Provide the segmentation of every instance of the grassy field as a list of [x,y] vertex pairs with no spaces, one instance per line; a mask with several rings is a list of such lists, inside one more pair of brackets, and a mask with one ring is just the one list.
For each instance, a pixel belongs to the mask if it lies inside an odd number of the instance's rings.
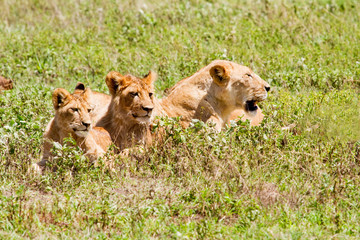
[[[0,75],[14,79],[15,88],[0,95],[0,239],[36,238],[95,239],[309,239],[358,239],[360,235],[360,35],[360,3],[356,0],[245,0],[213,1],[194,0],[188,1],[66,0],[0,0]],[[108,92],[104,79],[110,70],[142,76],[151,69],[159,74],[156,84],[156,96],[161,97],[165,88],[190,75],[214,59],[230,60],[250,67],[272,86],[268,99],[260,105],[267,116],[260,127],[249,127],[248,123],[235,123],[219,134],[200,122],[194,122],[193,127],[183,130],[176,120],[165,119],[161,122],[166,128],[165,141],[153,145],[142,153],[134,152],[128,157],[115,156],[114,172],[104,162],[97,167],[90,167],[80,150],[65,144],[54,149],[58,162],[58,171],[35,177],[27,172],[30,165],[41,158],[42,135],[46,124],[54,113],[51,102],[52,90],[61,86],[71,91],[80,80],[96,91]]]

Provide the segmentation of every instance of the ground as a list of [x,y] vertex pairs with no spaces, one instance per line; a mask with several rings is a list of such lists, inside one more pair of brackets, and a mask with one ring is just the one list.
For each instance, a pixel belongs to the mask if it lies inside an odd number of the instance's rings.
[[[355,0],[333,0],[305,1],[295,0],[221,1],[116,1],[9,0],[0,2],[0,75],[14,80],[14,89],[0,93],[0,237],[8,239],[35,238],[103,239],[107,238],[244,239],[357,239],[360,235],[359,192],[360,176],[360,43],[360,3]],[[127,157],[107,156],[114,162],[100,162],[98,167],[90,166],[79,149],[68,146],[55,145],[57,171],[38,176],[29,172],[29,165],[41,158],[42,135],[46,124],[54,113],[51,104],[51,92],[59,86],[71,91],[79,80],[97,91],[107,92],[105,77],[109,71],[114,70],[139,76],[144,75],[151,69],[159,74],[156,84],[157,97],[161,97],[164,90],[183,78],[191,75],[214,59],[230,60],[250,67],[273,87],[268,99],[260,104],[266,117],[261,127],[249,127],[249,123],[235,123],[219,134],[200,122],[194,122],[191,128],[183,130],[176,119],[163,119],[158,124],[165,128],[164,139],[142,152],[136,150]]]

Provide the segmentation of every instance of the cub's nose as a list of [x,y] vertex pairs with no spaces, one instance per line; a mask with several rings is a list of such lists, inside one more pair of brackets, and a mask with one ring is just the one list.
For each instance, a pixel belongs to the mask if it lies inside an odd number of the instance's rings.
[[142,109],[147,112],[151,112],[152,111],[154,107],[150,106],[146,106],[144,107],[143,105]]
[[86,128],[90,128],[89,127],[91,123],[87,122],[82,122],[82,126],[83,124]]
[[265,89],[268,93],[270,90],[270,86],[265,86]]

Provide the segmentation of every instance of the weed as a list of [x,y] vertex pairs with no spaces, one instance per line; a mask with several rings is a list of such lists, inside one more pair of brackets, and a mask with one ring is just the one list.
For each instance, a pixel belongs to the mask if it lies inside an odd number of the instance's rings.
[[[359,69],[359,22],[360,4],[354,0],[288,1],[202,1],[73,1],[9,1],[0,1],[0,75],[14,80],[14,89],[0,93],[0,238],[126,238],[257,239],[358,238],[360,234],[359,221],[360,148]],[[32,176],[27,169],[41,158],[42,134],[53,113],[51,105],[51,93],[54,88],[61,87],[71,90],[76,82],[81,81],[95,90],[107,92],[104,76],[111,70],[138,75],[146,74],[151,69],[160,74],[156,86],[158,98],[162,96],[162,91],[183,78],[191,75],[214,59],[227,59],[250,67],[272,86],[268,99],[260,104],[266,117],[260,127],[250,127],[248,122],[235,122],[218,134],[211,126],[195,120],[187,130],[180,127],[179,119],[160,119],[153,131],[162,137],[155,140],[153,145],[140,151],[136,148],[126,157],[107,152],[107,157],[112,160],[110,168],[103,158],[97,166],[90,165],[80,149],[73,146],[70,141],[63,145],[55,145],[53,161],[42,176]]]

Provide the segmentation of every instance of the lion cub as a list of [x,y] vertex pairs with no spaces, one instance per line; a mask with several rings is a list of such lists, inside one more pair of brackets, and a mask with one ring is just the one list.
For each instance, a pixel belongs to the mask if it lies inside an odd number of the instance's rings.
[[150,125],[154,106],[154,99],[153,94],[156,75],[150,71],[144,78],[140,78],[130,75],[126,75],[124,76],[117,72],[113,71],[106,75],[106,82],[112,97],[108,110],[104,117],[97,123],[97,126],[103,127],[110,133],[112,140],[120,150],[130,147],[136,144],[147,144],[151,143]]
[[99,157],[105,153],[111,144],[111,139],[109,133],[104,129],[100,127],[96,127],[92,128],[92,120],[90,114],[92,109],[87,101],[91,95],[91,90],[88,88],[83,91],[80,91],[70,94],[67,90],[60,88],[54,90],[52,100],[55,111],[55,117],[51,119],[45,130],[44,137],[43,156],[41,161],[37,163],[38,166],[43,167],[45,166],[47,161],[52,157],[51,150],[54,141],[62,144],[64,139],[71,136],[76,142],[79,147],[84,151],[86,156],[88,156],[91,161],[95,161]]

